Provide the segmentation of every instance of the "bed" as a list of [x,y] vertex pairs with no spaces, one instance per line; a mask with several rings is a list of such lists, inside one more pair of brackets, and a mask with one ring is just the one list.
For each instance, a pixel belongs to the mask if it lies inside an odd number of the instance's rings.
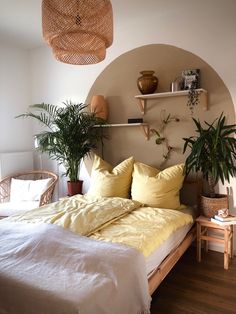
[[[1,234],[0,239],[0,313],[19,313],[72,313],[128,313],[149,313],[151,295],[195,238],[194,218],[196,214],[190,207],[180,206],[179,210],[150,206],[137,200],[119,196],[108,196],[94,195],[93,190],[87,195],[67,198],[48,206],[4,219],[0,223]],[[160,231],[162,227],[164,226],[164,235]],[[129,236],[121,230],[127,230]],[[132,171],[133,179],[136,175]]]

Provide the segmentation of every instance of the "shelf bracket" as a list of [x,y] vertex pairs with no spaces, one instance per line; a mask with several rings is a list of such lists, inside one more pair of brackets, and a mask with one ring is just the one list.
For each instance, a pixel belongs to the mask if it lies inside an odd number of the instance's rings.
[[147,140],[149,140],[150,136],[150,129],[149,125],[141,125],[141,128],[143,132],[146,139]]
[[144,115],[146,111],[146,104],[147,100],[145,99],[138,99],[138,103],[140,108],[141,113]]

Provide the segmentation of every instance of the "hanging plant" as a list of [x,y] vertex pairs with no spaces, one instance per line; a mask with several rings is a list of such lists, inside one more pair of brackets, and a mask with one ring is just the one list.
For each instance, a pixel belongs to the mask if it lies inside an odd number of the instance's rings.
[[199,103],[199,95],[200,93],[196,90],[195,85],[196,84],[191,84],[191,86],[189,90],[188,95],[187,105],[189,108],[191,112],[192,115],[194,111],[194,109]]

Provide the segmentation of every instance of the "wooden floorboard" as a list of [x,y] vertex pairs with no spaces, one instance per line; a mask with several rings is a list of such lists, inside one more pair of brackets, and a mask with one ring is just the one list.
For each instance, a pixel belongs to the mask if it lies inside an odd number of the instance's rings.
[[210,251],[206,253],[203,253],[203,258],[201,263],[196,262],[196,248],[190,247],[174,268],[161,284],[153,295],[152,297],[151,314],[185,314],[189,313],[200,314],[229,314],[236,313],[236,257],[232,260],[228,271],[223,269],[223,254],[221,253]]

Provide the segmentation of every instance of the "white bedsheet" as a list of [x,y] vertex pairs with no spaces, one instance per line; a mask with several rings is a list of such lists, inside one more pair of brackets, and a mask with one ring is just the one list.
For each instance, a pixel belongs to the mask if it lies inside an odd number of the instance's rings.
[[125,246],[98,241],[79,236],[71,232],[54,225],[42,224],[30,224],[9,222],[1,220],[0,225],[0,313],[15,314],[63,314],[112,314],[134,314],[149,313],[150,302],[144,257],[136,250]]
[[[150,277],[152,274],[158,267],[161,263],[171,252],[174,249],[181,243],[193,225],[194,224],[188,224],[178,229],[161,245],[150,255],[146,258],[146,268],[148,277]],[[186,209],[180,210],[186,213],[192,215],[192,216],[195,221],[197,214],[197,209],[193,207],[187,207]]]

